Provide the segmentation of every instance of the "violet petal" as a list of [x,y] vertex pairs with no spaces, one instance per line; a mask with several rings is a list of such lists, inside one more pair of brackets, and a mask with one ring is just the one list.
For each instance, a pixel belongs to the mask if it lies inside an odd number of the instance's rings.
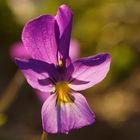
[[106,53],[101,53],[103,54],[98,54],[98,55],[85,58],[82,58],[76,61],[72,64],[69,67],[66,74],[67,75],[66,80],[68,80],[70,82],[70,86],[73,90],[78,91],[86,89],[91,87],[96,84],[100,82],[104,79],[107,74],[109,70],[111,60],[111,56],[110,55]]
[[31,59],[27,60],[23,59],[16,59],[16,62],[19,67],[20,68],[28,83],[34,88],[39,90],[43,92],[51,92],[53,89],[53,83],[56,79],[53,78],[59,76],[59,74],[53,65],[48,64],[42,61]]
[[56,94],[51,95],[45,102],[43,105],[42,110],[42,123],[44,131],[48,132],[49,133],[66,133],[66,134],[73,129],[77,129],[91,124],[95,121],[95,116],[91,110],[90,109],[86,100],[84,96],[78,93],[72,93],[72,94],[74,97],[74,102],[72,103],[63,103],[62,106],[57,105],[57,98]]
[[52,63],[56,65],[58,64],[58,59],[57,52],[58,54],[57,45],[59,36],[58,32],[56,33],[57,28],[56,23],[56,21],[54,17],[50,15],[44,15],[32,20],[26,24],[23,30],[22,36],[22,40],[24,45],[28,52],[31,56],[32,58],[40,60],[45,61],[48,63]]
[[72,12],[69,7],[68,7],[65,5],[61,5],[59,8],[59,9],[56,16],[55,17],[56,20],[58,24],[60,35],[59,40],[60,38],[59,43],[59,50],[60,54],[63,58],[61,59],[65,59],[63,60],[67,59],[67,58],[69,54],[69,50],[70,40],[72,25]]

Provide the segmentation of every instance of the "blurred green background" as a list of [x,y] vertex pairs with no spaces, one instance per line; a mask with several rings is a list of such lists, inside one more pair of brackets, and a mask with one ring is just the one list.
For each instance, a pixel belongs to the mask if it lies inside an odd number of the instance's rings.
[[[41,106],[33,91],[27,83],[22,84],[23,78],[19,76],[16,80],[14,76],[18,68],[11,59],[9,54],[10,48],[15,42],[20,41],[22,29],[25,23],[30,19],[40,15],[48,13],[55,15],[59,6],[64,3],[68,5],[72,9],[74,16],[73,23],[72,38],[77,39],[80,45],[80,53],[81,57],[92,55],[101,52],[109,52],[112,56],[112,61],[110,71],[108,75],[104,81],[90,89],[82,92],[86,97],[90,106],[96,115],[96,123],[92,126],[87,127],[77,130],[72,131],[68,136],[59,134],[55,135],[49,135],[48,140],[86,140],[84,139],[93,140],[140,140],[140,1],[138,0],[58,0],[0,0],[0,140],[36,140],[40,139],[42,129],[40,112]],[[7,92],[9,96],[5,96]],[[7,105],[4,109],[5,103]],[[8,100],[14,100],[11,102]],[[13,84],[11,83],[17,81]],[[9,82],[11,86],[9,87]]]

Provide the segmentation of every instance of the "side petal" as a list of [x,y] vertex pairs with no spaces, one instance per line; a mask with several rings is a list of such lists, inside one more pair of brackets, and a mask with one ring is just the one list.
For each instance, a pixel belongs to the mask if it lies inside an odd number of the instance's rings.
[[60,35],[59,40],[60,38],[59,43],[59,52],[63,60],[64,58],[64,60],[68,57],[69,53],[69,47],[71,34],[72,24],[72,12],[69,7],[68,7],[65,5],[61,5],[59,8],[59,9],[56,16],[55,17],[56,20],[59,28]]
[[39,17],[35,19],[34,19],[26,24],[23,30],[22,36],[22,40],[24,45],[28,52],[31,56],[32,58],[40,60],[45,61],[48,63],[52,63],[56,65],[57,65],[58,61],[57,50],[57,42],[59,37],[59,33],[57,32],[57,28],[55,19],[53,16],[49,15],[44,15]]
[[56,102],[57,101],[57,97],[56,94],[51,95],[45,102],[42,107],[42,123],[44,131],[48,132],[49,133],[66,133],[66,134],[73,129],[76,129],[81,128],[88,125],[93,124],[93,123],[95,120],[95,116],[90,109],[86,100],[81,94],[77,93],[73,93],[74,101],[73,103],[63,103],[63,105],[62,106],[58,106]]
[[70,82],[70,86],[73,90],[78,91],[86,89],[91,87],[96,84],[100,82],[104,79],[107,74],[109,70],[111,61],[111,57],[110,55],[106,53],[101,53],[103,54],[98,54],[98,55],[85,58],[80,59],[76,61],[72,64],[69,67],[66,75],[69,75],[66,78],[66,80]]
[[23,59],[16,59],[16,62],[19,67],[20,68],[28,83],[34,88],[39,90],[43,92],[51,92],[53,89],[53,83],[52,85],[53,80],[55,80],[53,76],[52,77],[52,73],[54,73],[54,76],[57,77],[57,73],[54,67],[44,62],[37,60],[31,59],[27,60]]

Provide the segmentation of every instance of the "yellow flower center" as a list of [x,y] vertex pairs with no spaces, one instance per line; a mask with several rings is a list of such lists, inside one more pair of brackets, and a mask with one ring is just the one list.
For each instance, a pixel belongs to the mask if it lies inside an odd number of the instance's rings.
[[57,102],[60,106],[62,103],[69,103],[73,102],[73,97],[71,93],[71,88],[70,90],[69,83],[67,82],[63,82],[65,81],[56,83],[55,87],[57,96]]

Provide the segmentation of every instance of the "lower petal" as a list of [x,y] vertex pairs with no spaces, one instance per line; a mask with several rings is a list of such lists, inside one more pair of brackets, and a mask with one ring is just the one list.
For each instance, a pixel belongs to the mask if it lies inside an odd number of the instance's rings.
[[62,106],[57,105],[57,98],[56,94],[51,95],[45,102],[43,105],[42,110],[42,123],[44,131],[48,132],[49,133],[66,133],[66,134],[73,129],[77,129],[91,124],[94,123],[95,119],[95,115],[93,113],[90,109],[86,100],[81,94],[77,93],[73,93],[74,101],[75,102],[69,103],[63,103]]

